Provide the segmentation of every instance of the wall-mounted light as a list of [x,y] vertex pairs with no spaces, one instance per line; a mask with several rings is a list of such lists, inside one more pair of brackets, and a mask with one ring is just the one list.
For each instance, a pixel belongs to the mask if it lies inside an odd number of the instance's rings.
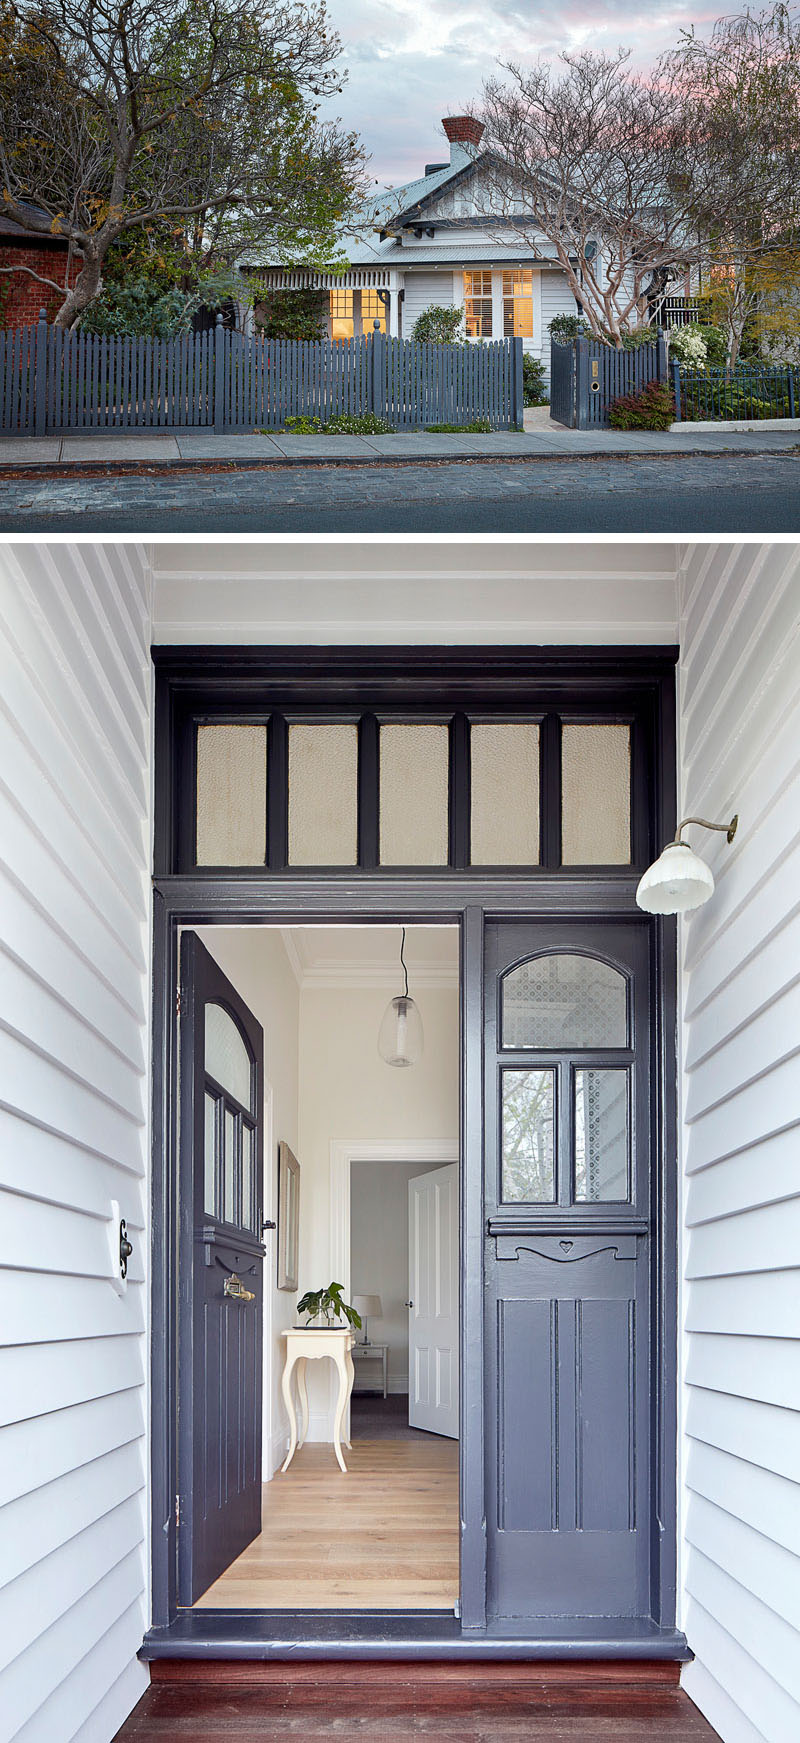
[[406,928],[402,927],[400,960],[404,976],[404,994],[393,998],[388,1006],[381,1023],[378,1038],[378,1052],[388,1065],[395,1067],[407,1067],[417,1062],[422,1055],[424,1043],[423,1027],[418,1007],[408,992],[408,975],[404,958]]
[[712,894],[715,886],[712,872],[706,864],[681,838],[682,830],[690,824],[725,833],[729,844],[733,841],[738,823],[738,814],[728,824],[716,824],[691,816],[681,821],[674,839],[642,876],[636,892],[636,903],[645,911],[656,914],[674,914],[692,910],[703,904]]

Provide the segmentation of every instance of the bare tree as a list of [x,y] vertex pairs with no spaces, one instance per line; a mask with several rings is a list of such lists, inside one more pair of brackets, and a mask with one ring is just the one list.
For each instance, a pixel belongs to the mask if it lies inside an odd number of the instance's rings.
[[335,63],[340,44],[328,26],[323,1],[276,0],[267,7],[262,0],[8,0],[0,19],[0,164],[5,212],[31,233],[65,236],[82,266],[55,319],[68,328],[97,294],[108,248],[125,233],[163,220],[183,223],[199,250],[220,253],[268,238],[299,260],[332,248],[334,222],[362,192],[363,152],[356,137],[318,119],[320,100],[342,87]]

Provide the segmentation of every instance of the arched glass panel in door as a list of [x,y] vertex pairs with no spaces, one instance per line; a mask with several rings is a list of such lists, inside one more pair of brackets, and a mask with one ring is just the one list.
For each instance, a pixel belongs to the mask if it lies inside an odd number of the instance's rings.
[[219,1222],[257,1232],[256,1180],[253,1162],[255,1117],[254,1098],[255,1067],[246,1043],[235,1021],[222,1005],[209,1000],[205,1007],[204,1057],[205,1091],[204,1210]]
[[501,1043],[504,1048],[547,1050],[626,1047],[629,1041],[627,978],[605,960],[567,951],[533,957],[506,972],[501,983]]

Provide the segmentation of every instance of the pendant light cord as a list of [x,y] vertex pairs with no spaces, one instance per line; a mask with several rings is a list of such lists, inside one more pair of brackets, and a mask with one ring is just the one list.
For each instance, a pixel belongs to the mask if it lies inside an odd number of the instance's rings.
[[408,999],[408,973],[404,956],[405,941],[406,935],[406,929],[404,925],[401,930],[401,936],[400,959],[404,974],[405,986],[404,997]]

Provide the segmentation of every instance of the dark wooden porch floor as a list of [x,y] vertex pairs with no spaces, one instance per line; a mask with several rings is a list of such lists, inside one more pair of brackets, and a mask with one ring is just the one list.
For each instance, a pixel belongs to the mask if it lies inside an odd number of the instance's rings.
[[674,1743],[713,1743],[717,1736],[674,1680],[678,1667],[664,1666],[671,1678],[641,1680],[642,1666],[629,1682],[611,1666],[566,1666],[551,1678],[539,1671],[522,1677],[519,1666],[495,1667],[509,1672],[507,1677],[471,1675],[472,1667],[459,1667],[460,1675],[415,1677],[413,1667],[405,1667],[407,1680],[398,1677],[398,1665],[325,1666],[320,1680],[315,1682],[311,1665],[290,1667],[302,1674],[296,1682],[283,1677],[259,1682],[256,1667],[233,1666],[231,1681],[202,1677],[210,1666],[188,1663],[180,1667],[180,1680],[155,1682],[118,1734],[117,1743],[189,1743],[270,1743],[287,1737],[312,1743],[339,1737],[367,1743],[404,1743],[405,1739],[431,1738],[454,1743]]

